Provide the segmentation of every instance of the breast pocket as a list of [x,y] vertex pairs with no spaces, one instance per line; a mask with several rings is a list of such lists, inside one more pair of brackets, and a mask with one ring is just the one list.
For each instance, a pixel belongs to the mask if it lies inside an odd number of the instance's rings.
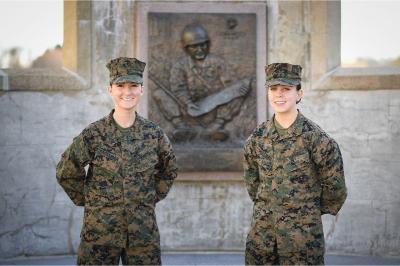
[[94,159],[92,163],[96,168],[100,168],[108,172],[116,172],[118,169],[118,156],[116,151],[116,147],[106,146],[107,145],[103,145],[98,147],[97,147],[95,152]]
[[155,193],[155,175],[158,171],[157,167],[158,161],[157,144],[157,140],[143,140],[138,143],[137,142],[135,146],[132,150],[129,161],[129,173],[126,177],[126,188],[129,192],[128,195],[132,195],[132,197],[137,198],[141,200],[148,198],[154,197]]
[[113,147],[105,145],[101,145],[96,148],[94,157],[85,185],[85,190],[86,202],[88,206],[107,206],[112,205],[122,200],[121,184],[118,180],[119,163],[117,149]]
[[131,153],[130,160],[132,167],[136,173],[142,172],[153,169],[158,162],[157,146],[158,144],[157,139],[150,139],[148,140],[143,140],[135,146]]
[[293,184],[299,184],[306,185],[309,181],[310,176],[312,167],[309,154],[307,153],[303,153],[292,156],[289,160],[285,167],[284,167],[288,175],[288,180]]
[[288,160],[287,164],[285,166],[286,171],[289,172],[297,171],[301,171],[310,167],[310,157],[308,153],[302,153],[300,154],[296,154],[292,156]]

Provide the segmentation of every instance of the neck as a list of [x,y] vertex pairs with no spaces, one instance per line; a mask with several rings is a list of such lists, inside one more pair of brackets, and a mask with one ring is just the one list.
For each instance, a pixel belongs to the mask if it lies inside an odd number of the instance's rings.
[[115,106],[115,110],[113,114],[113,117],[115,120],[121,127],[126,128],[132,126],[135,121],[136,115],[135,110],[127,110],[116,107]]
[[280,125],[284,128],[288,128],[293,124],[296,119],[298,114],[298,110],[296,109],[295,111],[287,113],[277,113],[275,114],[275,118]]

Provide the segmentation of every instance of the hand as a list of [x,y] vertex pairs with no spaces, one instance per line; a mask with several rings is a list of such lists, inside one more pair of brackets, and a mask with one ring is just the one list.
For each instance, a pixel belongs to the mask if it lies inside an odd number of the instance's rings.
[[188,110],[191,109],[198,110],[199,108],[199,106],[192,102],[191,102],[187,104],[187,108]]
[[250,90],[250,86],[244,85],[243,84],[239,90],[241,96],[245,96]]

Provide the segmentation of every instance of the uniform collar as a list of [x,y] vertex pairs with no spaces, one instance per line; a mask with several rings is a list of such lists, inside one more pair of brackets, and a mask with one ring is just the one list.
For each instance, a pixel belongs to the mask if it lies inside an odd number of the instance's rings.
[[113,109],[110,113],[106,118],[106,122],[108,126],[110,126],[111,129],[110,134],[112,134],[111,138],[112,137],[116,139],[123,138],[121,137],[132,139],[144,139],[143,129],[143,125],[145,124],[144,118],[142,117],[135,111],[135,120],[133,125],[129,128],[129,132],[123,133],[118,128],[115,121],[114,122],[113,114],[115,110]]
[[277,131],[274,124],[275,113],[271,120],[267,121],[266,126],[265,136],[273,141],[276,141],[293,137],[301,135],[303,131],[303,127],[305,120],[305,118],[299,110],[298,109],[298,114],[295,121],[294,122],[287,130],[287,134],[280,136]]

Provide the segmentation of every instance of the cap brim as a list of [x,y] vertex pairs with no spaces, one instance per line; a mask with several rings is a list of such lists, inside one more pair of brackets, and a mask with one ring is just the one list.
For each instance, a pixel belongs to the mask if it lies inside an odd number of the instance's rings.
[[201,38],[203,39],[192,40],[194,41],[185,44],[185,48],[186,47],[190,45],[195,45],[207,42],[209,42],[209,40],[207,39]]
[[267,80],[265,84],[267,86],[281,85],[290,86],[296,86],[300,84],[301,82],[300,80],[288,79],[282,78],[279,78],[275,79]]
[[143,84],[143,78],[137,75],[128,75],[124,76],[121,76],[112,81],[112,83],[123,83],[128,82],[140,84]]

